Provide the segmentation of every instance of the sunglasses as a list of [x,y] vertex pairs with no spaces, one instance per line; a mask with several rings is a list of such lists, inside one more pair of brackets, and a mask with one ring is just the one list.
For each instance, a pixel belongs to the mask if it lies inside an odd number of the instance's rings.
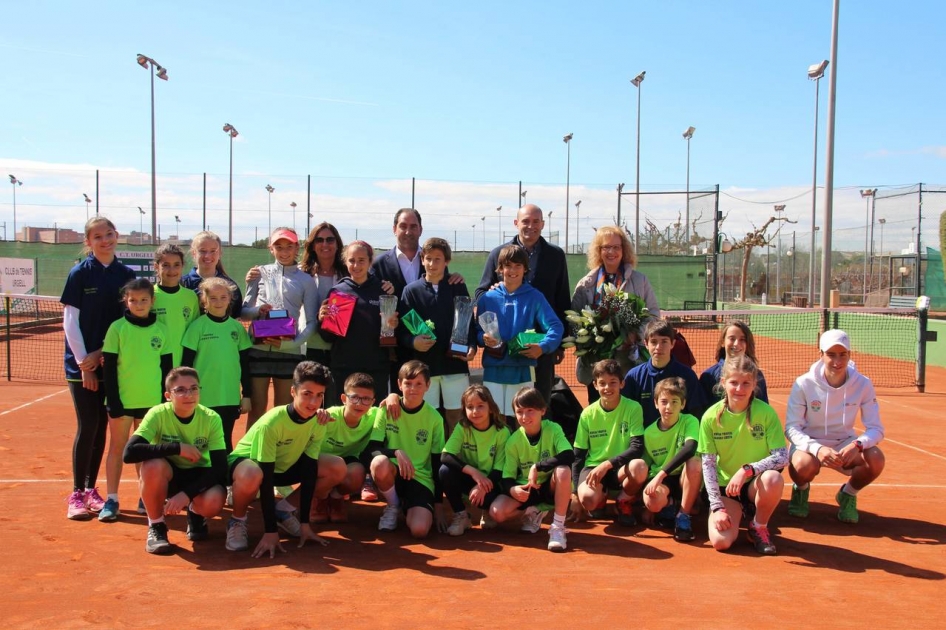
[[333,236],[323,237],[318,237],[318,236],[313,239],[314,244],[320,244],[324,243],[329,244],[335,244],[337,239]]

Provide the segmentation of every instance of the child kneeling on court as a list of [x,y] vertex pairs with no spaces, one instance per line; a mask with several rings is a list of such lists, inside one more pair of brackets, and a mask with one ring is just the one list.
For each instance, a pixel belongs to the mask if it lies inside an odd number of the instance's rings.
[[170,371],[165,382],[165,397],[169,402],[151,408],[124,448],[123,463],[141,463],[139,483],[140,493],[147,512],[149,526],[146,543],[146,552],[154,554],[168,554],[173,548],[169,541],[165,517],[186,510],[187,518],[187,538],[192,541],[205,540],[208,534],[206,519],[220,514],[225,497],[226,452],[221,419],[215,412],[199,403],[200,388],[197,370],[181,366]]
[[702,456],[702,470],[711,510],[708,526],[709,541],[718,552],[728,549],[736,540],[742,515],[746,515],[748,522],[748,537],[759,554],[773,555],[777,552],[768,529],[768,521],[781,499],[784,481],[780,471],[788,462],[786,443],[778,416],[772,407],[754,397],[758,368],[750,358],[743,355],[728,359],[722,368],[720,383],[724,392],[723,398],[707,410],[702,417],[697,450]]
[[699,421],[695,416],[680,413],[686,402],[687,392],[685,382],[680,377],[669,377],[657,383],[654,390],[654,402],[660,414],[659,420],[644,430],[644,458],[648,466],[648,482],[643,491],[644,505],[649,512],[658,515],[657,520],[661,526],[674,527],[674,539],[683,543],[694,539],[690,516],[702,483],[702,473],[699,459],[695,457],[699,434]]
[[375,388],[374,379],[366,373],[356,372],[347,377],[344,383],[341,398],[343,405],[330,407],[327,411],[334,421],[326,425],[326,432],[319,460],[319,471],[334,470],[341,481],[332,487],[324,498],[317,485],[310,522],[316,523],[333,522],[348,522],[347,501],[351,493],[359,493],[364,483],[371,458],[368,446],[377,416],[384,414],[384,410],[373,406],[375,398]]
[[379,492],[387,503],[379,522],[379,531],[395,531],[400,511],[404,509],[407,526],[415,538],[425,538],[436,520],[438,530],[444,531],[446,527],[442,509],[442,494],[438,477],[433,472],[441,467],[441,453],[445,445],[443,417],[423,398],[430,384],[429,367],[420,361],[411,360],[400,367],[397,383],[402,393],[400,401],[401,413],[396,421],[386,414],[378,414],[367,450],[371,453],[370,473]]
[[617,493],[616,502],[617,523],[627,527],[637,524],[632,512],[634,495],[638,493],[646,478],[646,471],[643,466],[628,466],[633,462],[639,462],[643,452],[643,412],[640,404],[620,395],[623,382],[621,367],[616,360],[611,359],[595,362],[592,372],[593,384],[600,398],[584,409],[579,419],[574,446],[575,460],[572,466],[572,482],[576,490],[572,499],[578,501],[586,511],[594,517],[599,517],[611,492]]
[[[232,517],[228,523],[226,549],[233,551],[248,550],[247,508],[258,492],[264,524],[264,534],[252,554],[255,559],[268,553],[272,559],[277,549],[284,552],[276,527],[300,538],[300,549],[308,539],[326,546],[327,541],[316,535],[308,524],[311,504],[320,477],[319,456],[326,430],[318,415],[330,375],[328,368],[311,361],[301,361],[294,370],[291,390],[292,401],[287,405],[280,405],[266,412],[250,429],[236,445],[228,460],[233,499]],[[277,510],[273,486],[288,486],[300,483],[300,519],[292,513]],[[341,479],[333,478],[323,482],[333,485]]]
[[470,515],[463,503],[463,495],[467,493],[471,506],[482,509],[481,528],[489,529],[496,526],[489,514],[489,508],[500,492],[503,465],[505,460],[505,444],[509,437],[509,432],[497,405],[485,385],[475,384],[468,387],[462,395],[460,400],[463,414],[444,447],[439,472],[442,488],[454,514],[446,533],[452,536],[459,536],[472,526]]
[[553,522],[550,528],[548,550],[556,552],[566,551],[565,519],[567,515],[571,491],[570,467],[576,457],[560,426],[552,421],[542,419],[548,408],[540,392],[533,387],[523,387],[513,396],[512,405],[520,427],[506,441],[502,483],[504,494],[496,499],[490,509],[490,514],[496,522],[503,523],[523,510],[521,531],[529,533],[539,532],[546,511],[540,511],[537,506],[544,504],[554,504]]

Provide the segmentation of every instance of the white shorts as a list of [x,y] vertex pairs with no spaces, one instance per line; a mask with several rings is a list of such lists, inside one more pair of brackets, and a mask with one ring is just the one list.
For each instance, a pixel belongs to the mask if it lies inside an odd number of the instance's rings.
[[[837,440],[819,439],[818,441],[822,446],[826,446],[835,450],[839,451],[854,442],[858,436],[852,436],[841,440]],[[847,476],[852,475],[853,469],[846,469],[836,466],[822,464],[822,466],[838,472]],[[792,444],[789,454],[789,462],[798,449]],[[811,453],[807,451],[802,451],[809,454]]]
[[484,381],[483,385],[488,389],[502,414],[511,417],[516,417],[512,404],[514,397],[519,390],[524,387],[532,387],[534,383],[530,381],[517,384],[503,384]]
[[442,398],[444,410],[461,410],[461,396],[470,385],[469,374],[451,374],[431,377],[429,388],[424,397],[425,401],[435,408],[439,408]]

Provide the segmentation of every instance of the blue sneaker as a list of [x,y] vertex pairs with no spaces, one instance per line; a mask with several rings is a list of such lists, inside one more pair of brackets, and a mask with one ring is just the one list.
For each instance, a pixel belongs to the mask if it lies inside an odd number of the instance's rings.
[[692,528],[691,520],[690,516],[681,511],[675,516],[674,539],[679,542],[688,542],[694,540],[694,534]]
[[659,527],[666,529],[671,529],[675,527],[675,521],[677,513],[677,508],[672,501],[671,501],[656,514],[656,521]]
[[113,499],[109,498],[105,501],[104,505],[99,513],[98,521],[105,522],[112,522],[117,521],[119,514],[119,502]]

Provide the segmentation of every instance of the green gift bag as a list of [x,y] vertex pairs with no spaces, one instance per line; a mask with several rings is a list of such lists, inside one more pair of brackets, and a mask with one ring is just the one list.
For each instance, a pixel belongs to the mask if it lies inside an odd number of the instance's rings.
[[406,328],[415,336],[422,335],[428,335],[431,339],[436,340],[437,338],[433,331],[426,321],[422,319],[420,315],[413,309],[403,316],[402,321]]
[[545,337],[545,333],[538,333],[533,330],[527,330],[518,334],[508,343],[509,355],[516,355],[520,353],[526,345],[540,343]]

